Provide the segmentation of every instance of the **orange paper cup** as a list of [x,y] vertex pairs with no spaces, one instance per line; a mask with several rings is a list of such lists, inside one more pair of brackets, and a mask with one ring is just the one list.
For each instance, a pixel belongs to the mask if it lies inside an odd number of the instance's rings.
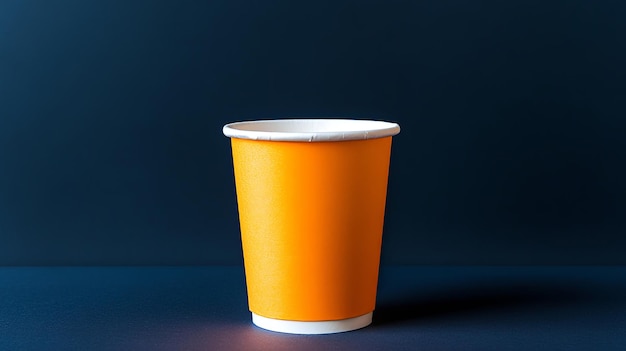
[[390,122],[337,119],[293,119],[243,122],[228,124],[222,130],[231,140],[249,307],[255,324],[262,328],[280,332],[304,334],[320,334],[347,331],[364,327],[371,323],[375,303],[392,136],[400,132],[399,125]]

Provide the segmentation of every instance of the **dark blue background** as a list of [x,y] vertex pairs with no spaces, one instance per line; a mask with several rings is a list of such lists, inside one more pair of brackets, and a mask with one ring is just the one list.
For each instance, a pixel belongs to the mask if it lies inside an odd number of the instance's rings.
[[241,257],[229,141],[221,133],[222,124],[235,120],[305,116],[372,118],[399,122],[403,132],[394,140],[383,253],[383,263],[538,264],[625,264],[626,236],[626,2],[605,0],[511,1],[277,1],[149,1],[0,1],[0,265],[81,264],[197,264],[240,263]]

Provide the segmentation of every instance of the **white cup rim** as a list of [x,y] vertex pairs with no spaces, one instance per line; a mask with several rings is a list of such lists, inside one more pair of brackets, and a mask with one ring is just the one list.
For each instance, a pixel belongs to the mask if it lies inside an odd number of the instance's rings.
[[285,119],[263,120],[245,121],[226,124],[223,128],[224,135],[231,138],[273,141],[287,141],[310,142],[361,140],[380,138],[396,135],[401,131],[397,123],[373,120],[330,118],[316,118],[314,119]]

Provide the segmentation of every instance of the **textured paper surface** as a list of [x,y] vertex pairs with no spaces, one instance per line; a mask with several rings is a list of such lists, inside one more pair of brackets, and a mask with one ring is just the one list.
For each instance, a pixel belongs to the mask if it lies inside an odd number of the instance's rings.
[[374,310],[391,145],[391,137],[370,140],[314,143],[258,141],[232,138],[232,145],[250,311],[269,318],[310,321],[344,319],[362,315]]

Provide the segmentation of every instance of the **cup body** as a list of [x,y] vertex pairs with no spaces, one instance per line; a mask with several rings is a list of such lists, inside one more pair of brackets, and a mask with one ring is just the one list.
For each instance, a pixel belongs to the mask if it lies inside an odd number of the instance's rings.
[[[357,329],[370,323],[375,304],[392,136],[399,132],[397,125],[387,122],[339,120],[273,120],[229,124],[223,132],[231,138],[233,161],[249,307],[255,324],[270,330],[307,334],[328,333]],[[253,131],[249,137],[233,134]]]

